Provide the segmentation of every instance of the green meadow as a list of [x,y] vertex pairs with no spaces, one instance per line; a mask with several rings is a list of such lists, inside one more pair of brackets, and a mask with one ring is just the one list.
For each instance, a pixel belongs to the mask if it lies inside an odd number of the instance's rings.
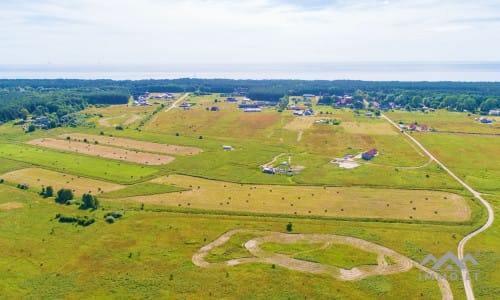
[[[436,280],[422,280],[422,273],[417,269],[385,276],[372,276],[356,281],[341,281],[326,275],[301,272],[265,263],[252,263],[203,269],[192,262],[193,255],[226,232],[236,229],[253,229],[262,232],[287,232],[287,223],[293,223],[292,233],[332,234],[362,239],[391,249],[419,263],[429,254],[440,257],[449,251],[455,252],[460,239],[485,222],[486,212],[476,200],[407,138],[381,118],[369,118],[348,109],[312,106],[318,113],[313,117],[293,117],[291,111],[278,112],[272,107],[260,113],[244,113],[218,93],[204,96],[190,96],[184,101],[193,104],[190,110],[175,108],[167,112],[156,104],[151,107],[133,108],[124,105],[90,108],[82,113],[88,115],[84,126],[59,128],[26,133],[12,122],[0,125],[0,176],[15,170],[36,168],[42,174],[48,170],[58,172],[57,176],[73,175],[88,179],[123,185],[119,189],[98,194],[100,206],[97,210],[79,210],[80,195],[69,205],[56,204],[53,197],[41,198],[39,187],[31,186],[25,191],[15,186],[24,182],[11,180],[0,183],[0,242],[3,254],[0,258],[0,289],[4,298],[123,298],[218,299],[442,299]],[[474,188],[484,193],[498,211],[500,188],[499,138],[496,126],[483,127],[466,114],[443,111],[429,112],[387,112],[394,121],[425,123],[442,131],[485,133],[489,136],[436,133],[412,133],[439,159]],[[201,148],[203,152],[193,155],[172,155],[176,159],[167,165],[150,166],[32,146],[25,143],[38,138],[59,138],[76,133],[111,136],[166,144]],[[266,251],[290,255],[300,260],[347,268],[377,264],[377,254],[346,245],[265,243],[260,246]],[[494,299],[498,292],[498,221],[494,226],[470,241],[466,248],[481,264],[470,269],[479,272],[481,280],[473,283],[477,299]],[[252,233],[239,233],[208,253],[206,260],[211,263],[223,263],[232,259],[252,257],[243,244],[260,235]],[[375,147],[380,153],[370,161],[357,160],[361,165],[354,169],[343,169],[330,161],[348,154],[357,155]],[[289,162],[296,170],[292,176],[263,174],[262,165],[279,166]],[[464,200],[452,208],[460,218],[440,216],[438,210],[443,211],[455,196]],[[449,280],[454,299],[465,299],[462,282]],[[83,219],[95,221],[89,227],[60,221]],[[341,121],[338,125],[315,123],[317,119],[334,119]],[[301,203],[293,207],[278,206],[293,198]],[[387,210],[394,207],[392,213],[373,218],[368,217]],[[324,205],[331,205],[336,214],[324,211]],[[338,208],[335,201],[353,201]],[[224,151],[222,145],[232,145],[233,151]],[[110,212],[122,216],[105,219]],[[424,217],[412,219],[416,210]],[[220,111],[209,111],[215,105]],[[352,207],[357,211],[342,211]]]

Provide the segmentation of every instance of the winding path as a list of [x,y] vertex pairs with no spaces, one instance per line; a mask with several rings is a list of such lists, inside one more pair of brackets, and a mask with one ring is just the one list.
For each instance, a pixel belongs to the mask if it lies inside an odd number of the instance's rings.
[[[458,251],[458,258],[463,261],[464,255],[464,249],[467,242],[473,237],[477,235],[487,229],[493,224],[494,220],[494,212],[492,207],[489,202],[482,198],[481,194],[473,189],[457,176],[434,156],[419,142],[413,137],[406,132],[402,132],[405,135],[424,151],[426,154],[459,183],[470,192],[485,206],[488,212],[488,218],[485,224],[479,228],[473,231],[464,237],[459,243],[457,251]],[[475,298],[472,287],[468,270],[469,269],[465,268],[461,270],[462,278],[466,294],[468,300],[474,300]],[[383,114],[380,115],[394,126],[399,130],[400,130],[399,126],[389,118]]]
[[[346,281],[356,281],[370,276],[395,274],[407,271],[415,267],[429,274],[438,281],[438,285],[442,295],[442,299],[453,299],[452,291],[447,280],[440,277],[437,273],[422,265],[390,249],[368,241],[357,238],[328,234],[291,234],[276,232],[241,229],[234,229],[223,234],[218,238],[200,249],[192,258],[192,262],[197,266],[206,268],[210,267],[233,266],[246,263],[264,263],[278,265],[293,270],[316,274],[326,274],[336,279]],[[311,244],[324,244],[317,249],[323,249],[332,244],[341,244],[348,245],[377,254],[377,265],[363,265],[349,269],[340,268],[336,266],[301,260],[293,258],[294,254],[289,255],[271,252],[261,249],[260,244],[274,242],[286,244],[302,243]],[[211,263],[204,260],[210,251],[228,242],[231,237],[238,233],[254,233],[256,237],[245,242],[243,246],[248,250],[252,257],[247,257],[228,260],[224,262]],[[393,263],[388,264],[386,257],[390,257]]]

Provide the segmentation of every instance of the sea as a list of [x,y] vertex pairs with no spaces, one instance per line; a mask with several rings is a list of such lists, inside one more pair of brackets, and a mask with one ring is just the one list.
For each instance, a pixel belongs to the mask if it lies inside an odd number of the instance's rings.
[[488,82],[500,82],[500,62],[337,62],[335,63],[299,63],[259,64],[155,64],[133,65],[129,64],[111,65],[59,65],[55,64],[35,65],[0,65],[0,79],[101,79],[124,80],[161,79],[193,78],[212,79],[288,79],[311,80],[353,80],[376,81],[429,81]]

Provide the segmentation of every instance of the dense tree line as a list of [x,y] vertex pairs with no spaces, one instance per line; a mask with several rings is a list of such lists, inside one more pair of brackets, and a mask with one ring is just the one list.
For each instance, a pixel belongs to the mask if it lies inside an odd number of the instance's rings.
[[130,95],[136,97],[146,92],[195,92],[200,94],[214,92],[230,94],[236,89],[244,88],[249,92],[245,95],[252,99],[278,102],[286,95],[301,95],[306,93],[325,96],[325,104],[332,105],[336,96],[352,95],[355,104],[359,106],[366,100],[376,101],[382,104],[393,103],[408,108],[419,108],[423,106],[455,110],[486,111],[500,107],[500,82],[397,82],[355,81],[343,80],[329,81],[317,80],[313,81],[299,80],[241,80],[219,79],[197,79],[183,78],[168,80],[125,80],[121,81],[105,80],[65,80],[61,79],[33,80],[24,79],[12,80],[0,80],[0,123],[31,115],[35,117],[46,116],[51,120],[47,128],[70,124],[73,119],[72,114],[92,105],[123,104],[127,102]]

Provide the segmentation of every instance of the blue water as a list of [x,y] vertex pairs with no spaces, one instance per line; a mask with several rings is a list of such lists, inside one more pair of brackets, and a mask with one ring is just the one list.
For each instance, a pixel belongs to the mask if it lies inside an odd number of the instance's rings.
[[118,80],[193,78],[261,79],[294,79],[317,80],[332,80],[345,79],[356,80],[393,81],[493,81],[500,82],[500,62],[462,62],[448,63],[420,62],[380,62],[375,63],[329,63],[299,64],[213,64],[183,65],[179,64],[163,65],[95,65],[78,66],[46,65],[0,65],[0,79],[52,79],[56,78],[75,79],[113,79]]

